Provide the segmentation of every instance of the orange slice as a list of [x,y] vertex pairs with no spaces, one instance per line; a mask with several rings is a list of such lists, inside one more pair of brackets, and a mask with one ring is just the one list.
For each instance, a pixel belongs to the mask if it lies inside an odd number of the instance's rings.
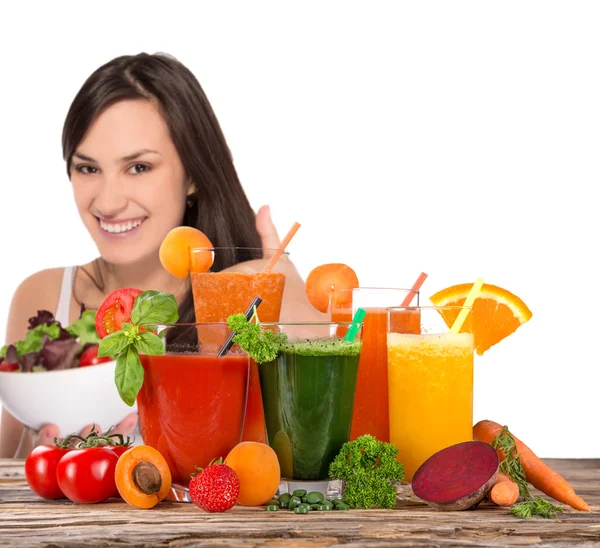
[[[481,355],[490,348],[514,332],[532,317],[532,313],[525,303],[517,296],[505,289],[491,284],[484,283],[479,296],[475,301],[473,307],[473,319],[472,323],[477,354]],[[463,305],[473,284],[468,282],[446,288],[436,293],[430,297],[430,301],[436,306],[456,305],[455,306]],[[444,319],[449,327],[455,321],[458,312],[445,315]]]
[[[322,264],[314,269],[307,276],[305,289],[307,297],[312,306],[321,312],[326,313],[328,309],[330,299],[334,290],[357,288],[359,285],[358,279],[353,269],[346,265],[341,263]],[[346,297],[350,299],[349,305],[351,305],[351,294]]]
[[159,257],[162,265],[170,274],[183,279],[187,277],[190,270],[194,272],[205,272],[209,270],[212,265],[213,259],[213,255],[212,251],[200,252],[194,252],[192,258],[189,250],[198,248],[207,249],[212,249],[212,244],[206,235],[201,231],[192,227],[180,226],[172,229],[166,236],[161,244],[159,251]]

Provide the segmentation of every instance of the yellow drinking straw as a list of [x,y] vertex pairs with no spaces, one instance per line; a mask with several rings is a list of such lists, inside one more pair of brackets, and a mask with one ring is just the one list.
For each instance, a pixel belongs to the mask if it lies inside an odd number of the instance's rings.
[[465,320],[476,298],[480,295],[484,281],[482,277],[477,278],[467,296],[463,306],[465,306],[461,310],[449,331],[452,333],[458,333],[462,327]]

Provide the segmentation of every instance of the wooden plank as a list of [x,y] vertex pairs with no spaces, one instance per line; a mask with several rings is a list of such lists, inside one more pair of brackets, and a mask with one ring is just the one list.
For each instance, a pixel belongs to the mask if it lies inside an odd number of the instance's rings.
[[28,488],[23,475],[23,461],[0,461],[0,546],[46,546],[70,548],[77,546],[99,545],[107,547],[146,546],[186,548],[199,545],[270,546],[300,547],[359,546],[510,546],[594,544],[600,543],[600,460],[546,460],[552,467],[567,478],[592,507],[592,513],[581,513],[567,509],[557,520],[520,520],[508,514],[507,510],[485,503],[472,512],[438,512],[417,501],[400,501],[395,510],[369,510],[318,512],[300,516],[288,511],[268,513],[262,509],[237,507],[225,514],[207,514],[189,504],[166,502],[151,510],[137,510],[118,500],[92,505],[80,505],[65,501],[45,501],[35,496]]

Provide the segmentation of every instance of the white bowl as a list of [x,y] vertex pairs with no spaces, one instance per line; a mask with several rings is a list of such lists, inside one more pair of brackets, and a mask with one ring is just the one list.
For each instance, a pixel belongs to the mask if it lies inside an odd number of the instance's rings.
[[137,411],[137,406],[129,407],[121,399],[114,381],[115,361],[95,365],[71,369],[24,373],[16,372],[0,372],[0,404],[17,419],[28,427],[37,430],[44,424],[54,424],[60,429],[59,437],[64,437],[71,433],[77,433],[85,426],[94,424],[103,431],[117,424],[129,414]]

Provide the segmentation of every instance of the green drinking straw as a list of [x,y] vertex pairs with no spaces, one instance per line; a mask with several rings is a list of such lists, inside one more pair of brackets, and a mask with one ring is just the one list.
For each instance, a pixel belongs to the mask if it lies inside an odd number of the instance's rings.
[[349,328],[344,338],[345,341],[352,342],[355,338],[366,315],[366,311],[362,308],[358,308],[352,321],[352,325]]

